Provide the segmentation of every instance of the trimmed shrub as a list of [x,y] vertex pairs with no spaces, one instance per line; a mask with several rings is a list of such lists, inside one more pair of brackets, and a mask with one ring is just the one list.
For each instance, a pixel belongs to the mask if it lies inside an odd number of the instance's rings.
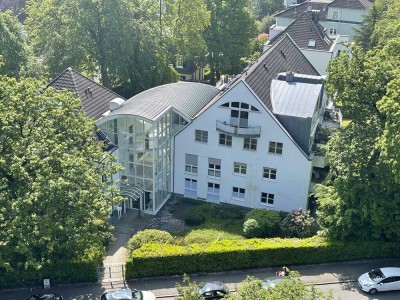
[[262,231],[260,226],[258,222],[254,219],[249,219],[243,223],[243,235],[248,238],[253,238],[258,237],[262,235]]
[[352,242],[330,241],[324,238],[316,236],[308,239],[283,239],[279,238],[269,239],[253,239],[216,241],[209,244],[194,244],[183,246],[168,244],[147,244],[132,252],[126,263],[126,279],[141,277],[201,272],[212,272],[253,268],[270,267],[286,265],[309,264],[325,263],[358,259],[392,257],[400,256],[400,244],[377,241],[364,241]]
[[148,229],[138,232],[128,241],[127,246],[128,250],[132,251],[141,247],[143,244],[156,243],[162,244],[163,243],[172,243],[173,239],[173,236],[169,233],[165,231],[161,231],[156,229]]
[[199,225],[203,223],[206,219],[207,215],[212,213],[212,207],[208,204],[204,204],[195,207],[187,211],[184,218],[185,222],[186,225],[193,226]]
[[285,237],[294,237],[303,238],[310,237],[316,234],[319,228],[318,224],[314,218],[310,216],[310,211],[303,211],[301,209],[290,212],[282,222],[280,227],[282,232]]
[[279,225],[281,220],[279,212],[270,210],[262,209],[253,209],[247,213],[246,212],[245,220],[253,219],[256,220],[260,228],[258,232],[260,234],[252,237],[269,237],[275,234],[279,231]]
[[233,207],[221,204],[213,208],[216,210],[216,214],[218,218],[223,219],[243,219],[245,215],[243,208],[241,208]]

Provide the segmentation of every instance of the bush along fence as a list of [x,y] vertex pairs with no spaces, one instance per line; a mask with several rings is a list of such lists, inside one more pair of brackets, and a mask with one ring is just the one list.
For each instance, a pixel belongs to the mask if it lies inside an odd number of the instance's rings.
[[0,287],[26,286],[39,285],[43,285],[43,279],[50,279],[50,284],[61,283],[92,282],[97,281],[97,267],[101,261],[97,259],[80,262],[62,261],[58,261],[54,263],[45,265],[40,269],[8,269],[0,268]]
[[359,259],[389,257],[400,256],[400,244],[375,241],[371,242],[364,241],[354,242],[331,241],[320,237],[313,237],[305,239],[282,239],[278,238],[268,239],[230,240],[217,241],[208,245],[194,244],[184,246],[169,244],[146,244],[132,252],[126,263],[126,278],[134,278],[187,273],[225,271],[229,270],[287,265],[324,263]]

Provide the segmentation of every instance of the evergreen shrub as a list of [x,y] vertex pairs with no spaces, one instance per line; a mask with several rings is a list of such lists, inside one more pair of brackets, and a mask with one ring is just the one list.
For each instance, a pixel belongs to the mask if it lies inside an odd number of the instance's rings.
[[263,209],[253,209],[245,214],[245,222],[250,219],[256,220],[260,228],[258,232],[257,230],[258,235],[254,235],[250,237],[270,237],[279,232],[279,227],[281,219],[280,217],[280,213],[276,211],[269,210]]
[[156,243],[162,244],[163,243],[172,243],[173,239],[173,236],[168,232],[155,229],[147,229],[138,232],[128,241],[127,246],[128,250],[132,251],[141,247],[143,244]]
[[283,239],[279,238],[265,239],[225,240],[213,242],[209,244],[176,245],[170,244],[147,244],[132,252],[126,263],[126,279],[132,278],[202,272],[213,272],[252,268],[271,267],[275,266],[305,264],[313,264],[371,258],[396,257],[400,256],[400,244],[378,241],[355,241],[351,242],[333,241],[316,236],[308,239]]

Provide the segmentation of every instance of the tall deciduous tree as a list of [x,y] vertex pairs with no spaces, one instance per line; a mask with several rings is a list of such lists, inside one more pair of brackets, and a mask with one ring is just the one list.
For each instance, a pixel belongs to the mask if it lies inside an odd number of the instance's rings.
[[349,126],[338,131],[332,138],[329,143],[330,160],[335,179],[331,187],[318,186],[317,190],[320,205],[318,214],[322,226],[331,236],[344,239],[373,239],[400,240],[400,200],[399,169],[400,147],[398,147],[399,129],[399,117],[398,93],[400,88],[396,85],[400,66],[399,52],[399,39],[389,40],[383,49],[376,48],[366,53],[354,46],[352,56],[342,54],[333,62],[329,68],[328,92],[336,97],[336,101],[340,102],[347,114],[353,119]]
[[94,124],[92,120],[85,117],[80,105],[80,100],[74,97],[71,93],[50,88],[44,90],[44,83],[33,79],[24,79],[18,80],[0,76],[0,264],[0,268],[16,269],[26,267],[39,267],[46,263],[61,260],[67,261],[79,258],[94,249],[101,250],[105,239],[109,236],[108,215],[116,188],[101,182],[102,175],[108,178],[118,169],[113,158],[102,150],[101,144],[94,139]]
[[28,64],[29,56],[30,55],[27,44],[25,38],[23,34],[23,29],[17,18],[13,16],[9,10],[8,12],[0,12],[0,35],[1,39],[0,48],[0,53],[3,57],[3,65],[0,66],[0,74],[4,75],[13,76],[18,76],[20,73],[22,68]]
[[255,36],[256,30],[255,19],[250,13],[248,0],[208,0],[208,8],[211,12],[211,24],[206,31],[204,35],[208,50],[208,62],[210,66],[212,74],[212,80],[213,82],[215,72],[223,73],[236,74],[242,71],[244,65],[240,58],[249,56],[251,50],[250,43],[250,39]]

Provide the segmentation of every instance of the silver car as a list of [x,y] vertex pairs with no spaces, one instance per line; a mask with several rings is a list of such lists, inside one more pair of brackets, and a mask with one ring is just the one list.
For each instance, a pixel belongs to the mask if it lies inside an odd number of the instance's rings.
[[374,269],[369,272],[362,274],[358,279],[358,284],[361,290],[370,293],[372,296],[378,292],[385,291],[400,290],[400,268],[396,267],[385,267],[387,268]]
[[101,300],[154,300],[157,298],[156,297],[152,292],[148,291],[141,291],[134,289],[120,289],[118,290],[106,292],[101,296]]

